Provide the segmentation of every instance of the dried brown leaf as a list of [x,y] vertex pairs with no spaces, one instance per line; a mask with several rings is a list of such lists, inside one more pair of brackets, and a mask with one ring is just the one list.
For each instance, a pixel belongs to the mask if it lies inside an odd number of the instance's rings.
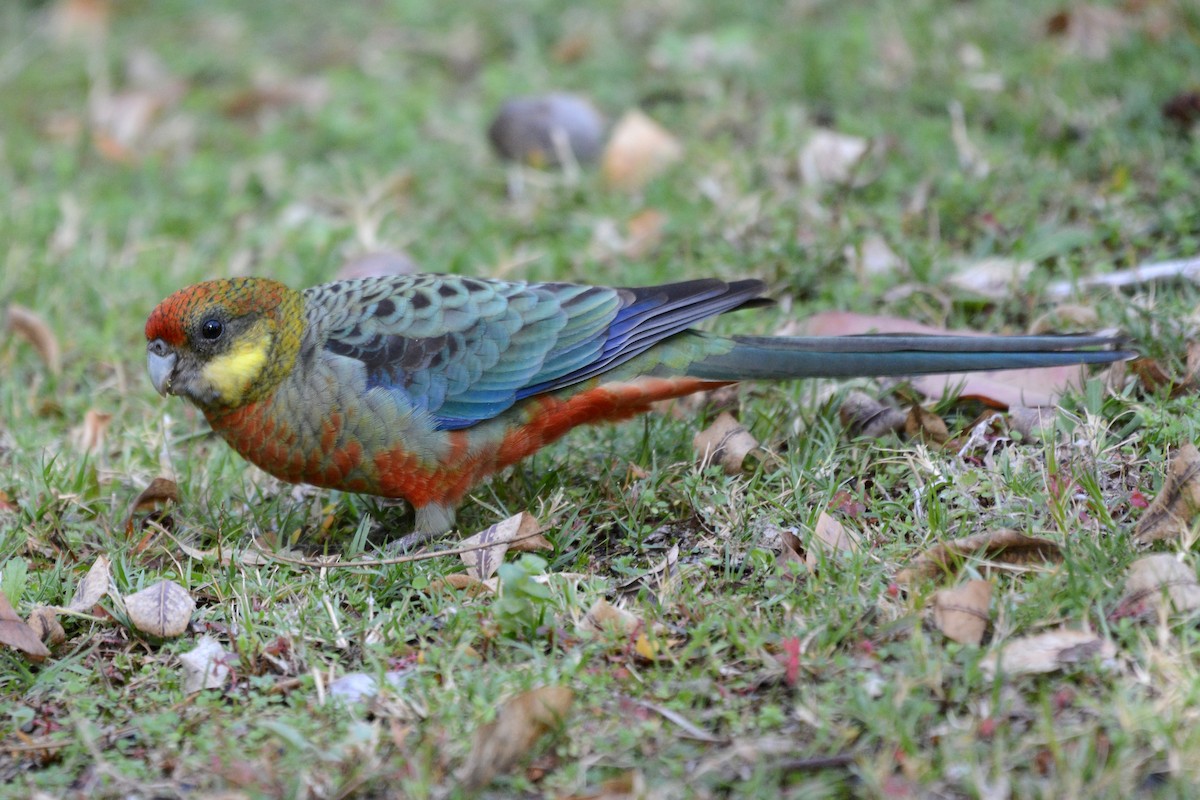
[[1177,539],[1187,534],[1192,520],[1200,510],[1200,451],[1190,442],[1178,449],[1171,461],[1167,475],[1161,490],[1148,507],[1135,528],[1134,540],[1141,545],[1164,539]]
[[781,543],[781,561],[785,563],[802,564],[807,568],[804,546],[795,528],[780,528],[779,532]]
[[735,475],[741,472],[747,456],[758,449],[759,443],[730,413],[722,412],[710,427],[694,435],[693,444],[701,469],[715,463],[721,465],[726,474]]
[[810,571],[816,571],[822,560],[844,553],[856,552],[861,547],[857,534],[847,529],[838,521],[823,510],[819,515],[805,557],[805,563]]
[[1154,612],[1165,605],[1167,609],[1179,613],[1187,613],[1200,608],[1200,585],[1193,570],[1174,555],[1164,553],[1143,557],[1132,564],[1126,581],[1125,594],[1112,617],[1140,616]]
[[103,452],[105,438],[108,427],[112,419],[112,414],[94,409],[89,409],[85,414],[84,422],[72,430],[71,438],[77,448],[81,451],[93,456]]
[[599,633],[613,630],[625,634],[630,634],[644,626],[644,622],[640,617],[625,609],[616,607],[601,597],[591,606],[586,615],[580,622],[578,626],[580,631],[590,633]]
[[188,694],[207,689],[218,689],[223,688],[229,675],[230,670],[226,662],[230,655],[215,638],[206,635],[201,637],[193,649],[180,655],[180,661],[183,669],[185,690]]
[[30,661],[41,662],[51,654],[35,630],[24,622],[12,607],[6,595],[0,591],[0,644],[22,652]]
[[874,397],[863,392],[853,391],[848,394],[839,409],[839,416],[843,425],[852,436],[860,436],[875,438],[903,430],[906,424],[906,415],[900,410],[882,403]]
[[937,415],[917,405],[913,405],[906,418],[904,427],[906,435],[910,438],[917,439],[937,445],[942,445],[950,440],[950,434],[944,421]]
[[125,597],[124,602],[130,620],[137,630],[159,638],[171,638],[179,636],[186,630],[195,607],[195,601],[186,590],[173,581],[163,580],[143,590]]
[[589,789],[583,794],[574,794],[561,797],[560,800],[642,800],[651,796],[647,789],[644,777],[640,770],[632,769],[613,778],[606,780],[594,789]]
[[79,583],[71,600],[67,606],[68,610],[80,613],[88,613],[105,597],[109,590],[111,569],[108,558],[102,555],[97,557],[87,574]]
[[559,727],[573,704],[574,694],[568,687],[548,686],[527,691],[509,700],[500,708],[496,720],[480,727],[475,734],[471,752],[459,776],[463,787],[468,791],[475,791],[489,784],[497,776],[509,772],[533,747],[544,734]]
[[972,557],[986,559],[990,569],[1037,564],[1048,562],[1059,563],[1062,559],[1061,550],[1057,544],[1049,540],[1031,537],[1010,529],[999,529],[937,544],[920,555],[905,569],[897,575],[897,582],[910,583],[919,579],[936,577],[955,572],[960,563]]
[[154,478],[148,486],[137,496],[130,510],[130,515],[153,511],[161,508],[170,503],[175,503],[179,501],[179,489],[175,481],[161,476]]
[[58,619],[56,609],[48,606],[37,606],[31,610],[28,624],[34,631],[38,638],[50,647],[54,647],[66,640],[66,634]]
[[461,547],[480,547],[480,549],[461,553],[460,556],[467,568],[467,574],[481,581],[491,577],[503,561],[505,554],[510,548],[516,549],[519,543],[528,549],[527,542],[536,538],[541,540],[534,544],[533,549],[552,549],[549,543],[540,534],[541,526],[537,519],[527,512],[521,513],[501,521],[468,538],[461,543]]
[[626,112],[613,128],[602,161],[602,174],[607,185],[616,189],[628,191],[640,190],[651,180],[683,158],[683,148],[679,141],[663,127],[640,111],[635,109]]
[[966,644],[978,645],[982,640],[988,624],[992,584],[985,580],[970,580],[958,587],[940,590],[934,595],[933,618],[934,624],[951,640]]
[[62,370],[61,352],[57,338],[43,319],[36,312],[16,304],[9,304],[6,314],[6,327],[9,332],[24,339],[33,346],[52,375],[60,375]]
[[235,118],[251,118],[296,107],[310,114],[317,111],[326,104],[331,94],[328,83],[322,76],[286,79],[266,77],[258,79],[253,86],[236,94],[225,103],[223,110],[226,115]]
[[1007,676],[1054,672],[1070,665],[1097,659],[1108,660],[1115,657],[1116,649],[1113,643],[1088,631],[1061,629],[1009,641],[983,658],[979,665],[982,671],[990,677],[1000,673]]
[[430,583],[427,589],[427,593],[432,594],[440,593],[448,587],[463,593],[466,597],[475,597],[492,593],[493,589],[486,583],[470,575],[463,573],[453,573]]

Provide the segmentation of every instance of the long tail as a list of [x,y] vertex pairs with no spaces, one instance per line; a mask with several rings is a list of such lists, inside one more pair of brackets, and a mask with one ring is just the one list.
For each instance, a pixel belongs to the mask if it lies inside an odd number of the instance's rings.
[[831,337],[707,337],[709,353],[693,361],[685,370],[688,376],[709,380],[783,379],[813,377],[876,377],[1048,367],[1077,364],[1101,364],[1134,358],[1137,353],[1121,349],[1122,339],[1095,335],[976,336],[902,335],[877,334]]

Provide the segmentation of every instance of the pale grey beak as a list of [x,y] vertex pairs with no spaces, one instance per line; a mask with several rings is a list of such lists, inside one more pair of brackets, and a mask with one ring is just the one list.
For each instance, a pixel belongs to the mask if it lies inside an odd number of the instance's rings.
[[171,392],[171,384],[177,358],[176,354],[160,339],[156,339],[148,344],[147,364],[151,381],[158,394],[165,396]]

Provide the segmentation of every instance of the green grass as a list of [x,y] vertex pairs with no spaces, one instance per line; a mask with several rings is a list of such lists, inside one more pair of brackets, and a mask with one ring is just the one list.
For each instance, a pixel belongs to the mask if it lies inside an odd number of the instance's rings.
[[[1195,397],[1095,385],[1065,398],[1056,426],[1043,440],[1003,447],[986,463],[898,438],[850,440],[822,384],[744,387],[739,416],[778,457],[737,478],[695,467],[690,439],[708,419],[665,416],[577,433],[476,490],[458,519],[467,534],[523,509],[543,513],[553,547],[544,570],[589,575],[520,607],[422,589],[460,566],[458,559],[321,571],[275,562],[256,566],[188,558],[175,542],[239,553],[257,536],[316,555],[368,556],[412,522],[402,507],[364,497],[292,490],[245,465],[181,401],[161,401],[144,376],[143,320],[160,298],[193,281],[232,274],[265,274],[299,287],[331,279],[345,259],[375,249],[404,249],[428,271],[626,284],[708,275],[764,277],[787,308],[720,320],[720,329],[761,334],[820,310],[841,308],[998,332],[1021,332],[1054,306],[1040,294],[1048,282],[1197,253],[1200,238],[1200,138],[1162,119],[1161,103],[1200,83],[1200,15],[1185,1],[1151,4],[1102,59],[1090,60],[1044,32],[1055,4],[1001,2],[654,4],[483,3],[257,3],[119,2],[100,47],[54,42],[51,4],[7,3],[0,14],[0,299],[40,313],[62,344],[64,371],[53,377],[28,343],[0,337],[0,489],[16,510],[0,511],[0,555],[17,610],[65,602],[98,554],[109,557],[122,594],[170,577],[198,599],[192,629],[180,639],[157,643],[108,620],[64,618],[68,639],[40,666],[0,650],[0,795],[171,796],[231,789],[253,796],[452,795],[473,734],[509,696],[548,683],[572,687],[577,700],[561,731],[487,791],[493,796],[572,796],[632,769],[660,796],[1081,796],[1185,795],[1200,779],[1200,637],[1192,619],[1109,621],[1133,558],[1134,492],[1156,493],[1169,452],[1198,436]],[[506,168],[489,152],[483,131],[505,97],[557,89],[585,92],[613,116],[638,104],[683,140],[687,158],[638,194],[608,191],[593,170],[574,182],[531,174],[521,203],[506,198]],[[937,583],[894,591],[895,573],[932,542],[1009,526],[1062,544],[1062,568],[996,577],[988,639],[981,647],[952,644],[925,620]],[[148,49],[187,89],[152,122],[128,163],[104,157],[89,130],[88,95],[106,80],[128,88],[127,60]],[[1178,373],[1196,325],[1194,287],[1170,284],[1076,297]],[[1116,665],[1084,662],[1056,674],[989,679],[978,665],[995,643],[1059,625],[1095,628],[1118,646]],[[624,595],[670,645],[646,662],[622,636],[582,636],[574,624],[595,601],[654,566],[678,543],[680,580]],[[796,158],[819,121],[884,144],[866,187],[814,188],[798,181]],[[804,538],[826,508],[863,534],[864,551],[797,578],[779,564],[771,529],[796,525]],[[945,288],[955,262],[995,255],[1036,261],[1029,287],[1008,299],[982,302]],[[237,118],[226,111],[262,75],[323,80],[326,100]],[[169,463],[183,495],[148,548],[124,529],[131,501]],[[205,632],[234,654],[229,687],[186,696],[178,659]],[[650,207],[668,216],[661,244],[639,259],[603,252],[595,232]],[[319,701],[327,681],[347,673],[405,671],[407,683],[366,710]],[[880,234],[908,267],[862,281],[844,252]],[[958,165],[947,108],[956,99],[991,173],[973,178]],[[113,415],[103,448],[86,458],[70,438],[90,408]],[[555,62],[555,42],[583,29],[592,48],[577,62]],[[980,409],[947,401],[938,407],[961,432]],[[662,706],[712,735],[704,742],[646,704]],[[833,756],[845,762],[819,770],[804,761]],[[798,673],[789,677],[786,653],[799,651]]]

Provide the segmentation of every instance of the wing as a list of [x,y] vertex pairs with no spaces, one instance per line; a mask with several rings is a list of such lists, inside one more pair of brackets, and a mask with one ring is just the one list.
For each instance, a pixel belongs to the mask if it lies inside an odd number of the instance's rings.
[[366,371],[368,386],[402,394],[409,403],[430,413],[442,429],[459,429],[496,416],[526,397],[582,382],[624,362],[707,317],[755,302],[763,287],[757,280],[731,283],[708,280],[633,289],[624,289],[555,283],[525,283],[484,280],[445,275],[415,275],[340,282],[308,289],[310,322],[324,328],[324,348],[330,353],[359,361]]

